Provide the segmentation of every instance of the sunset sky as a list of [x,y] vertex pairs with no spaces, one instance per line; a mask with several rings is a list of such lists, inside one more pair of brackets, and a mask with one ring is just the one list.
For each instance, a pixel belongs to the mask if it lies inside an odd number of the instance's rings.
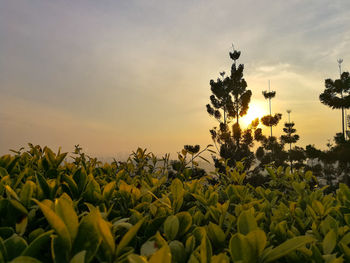
[[272,111],[284,114],[281,123],[273,132],[279,136],[287,118],[286,109],[292,109],[291,117],[301,138],[297,145],[302,146],[313,144],[324,149],[328,140],[341,130],[341,111],[331,109],[319,102],[319,95],[324,89],[324,79],[339,77],[337,58],[343,58],[343,71],[350,71],[350,0],[308,0],[216,1],[112,0],[54,0],[0,0],[0,154],[8,153],[8,149],[17,149],[29,143],[47,145],[56,150],[60,146],[66,151],[73,151],[75,144],[80,144],[88,154],[100,157],[123,157],[138,147],[146,148],[159,155],[168,152],[173,153],[182,149],[184,144],[199,144],[203,146],[212,142],[208,131],[217,123],[207,114],[205,106],[211,96],[209,81],[218,77],[220,71],[229,72],[231,61],[228,55],[232,42],[242,53],[239,62],[245,65],[244,77],[253,93],[251,105],[267,112],[268,106],[262,95],[262,91],[268,89],[268,79],[277,94],[272,101]]

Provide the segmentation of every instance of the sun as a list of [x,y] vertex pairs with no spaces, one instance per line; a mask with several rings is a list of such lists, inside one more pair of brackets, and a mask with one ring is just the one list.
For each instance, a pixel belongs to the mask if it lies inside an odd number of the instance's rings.
[[249,108],[247,114],[240,118],[240,124],[241,122],[243,127],[248,127],[254,119],[259,118],[259,119],[265,115],[267,114],[265,109],[257,104],[256,102],[255,104],[253,104],[249,105]]

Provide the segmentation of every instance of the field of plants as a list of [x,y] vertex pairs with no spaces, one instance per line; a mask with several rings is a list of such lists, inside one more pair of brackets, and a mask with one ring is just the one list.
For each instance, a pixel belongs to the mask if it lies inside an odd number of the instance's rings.
[[132,263],[153,262],[243,262],[350,262],[350,189],[343,183],[335,193],[325,194],[325,187],[320,189],[312,172],[279,168],[266,167],[270,180],[267,187],[254,187],[247,183],[243,163],[237,162],[235,168],[226,167],[226,171],[203,175],[186,161],[191,156],[185,149],[179,155],[179,161],[172,164],[166,156],[161,162],[153,154],[140,149],[133,153],[127,161],[103,164],[83,153],[78,146],[72,156],[30,144],[28,151],[22,150],[0,157],[0,262],[68,262],[72,263],[89,262],[128,262]]

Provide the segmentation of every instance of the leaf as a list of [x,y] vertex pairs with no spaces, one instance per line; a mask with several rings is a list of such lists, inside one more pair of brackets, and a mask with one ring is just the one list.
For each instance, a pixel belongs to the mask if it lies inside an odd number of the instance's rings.
[[36,176],[37,182],[39,186],[44,194],[45,198],[49,198],[50,197],[50,193],[51,191],[49,186],[45,179],[40,173],[36,173]]
[[8,185],[5,185],[6,193],[7,197],[9,197],[13,198],[18,201],[20,200],[18,196],[14,190]]
[[335,247],[337,243],[336,238],[336,234],[333,229],[331,229],[324,238],[322,243],[323,251],[324,254],[331,254]]
[[28,213],[27,209],[18,201],[13,199],[9,200],[9,202],[12,206],[14,208],[19,212],[22,214],[20,215],[25,215],[25,217]]
[[262,253],[267,243],[267,238],[265,232],[259,229],[256,230],[252,231],[246,236],[246,237],[252,248],[255,252],[255,254],[254,252],[256,258],[260,258],[260,256]]
[[50,236],[54,231],[55,230],[50,230],[40,235],[34,239],[22,253],[21,256],[27,256],[34,257],[39,256],[46,244],[48,244],[50,240]]
[[20,256],[18,257],[17,257],[9,263],[40,263],[42,262],[34,258],[26,256]]
[[24,216],[19,223],[16,223],[16,232],[20,235],[22,236],[25,232],[28,222],[28,217],[26,216]]
[[177,219],[178,217],[179,222],[179,226],[181,226],[178,231],[178,236],[180,237],[188,231],[192,225],[192,217],[190,213],[185,211],[182,212],[176,214]]
[[74,255],[80,252],[85,250],[86,252],[85,258],[85,262],[90,262],[94,257],[98,249],[102,239],[96,225],[99,217],[95,210],[82,218],[79,224],[78,228],[78,232],[74,241],[73,245],[72,254]]
[[100,232],[102,238],[105,243],[113,256],[115,249],[115,241],[111,231],[110,227],[106,221],[101,217],[100,217],[97,223],[98,228]]
[[66,246],[68,251],[72,248],[71,237],[67,228],[65,224],[61,218],[50,208],[44,204],[34,199],[33,198],[34,201],[40,208],[45,217],[51,226],[56,232]]
[[3,242],[6,249],[7,255],[7,260],[9,261],[21,254],[21,252],[25,250],[27,246],[27,242],[21,237],[16,234],[15,234]]
[[170,188],[171,192],[173,196],[174,200],[177,200],[183,197],[184,191],[182,182],[177,178],[175,178],[172,182]]
[[109,201],[111,198],[114,190],[116,186],[116,182],[114,181],[113,181],[109,183],[104,187],[103,194],[103,198],[105,201]]
[[79,223],[78,221],[78,217],[74,209],[72,200],[65,194],[58,199],[56,199],[55,204],[55,211],[58,216],[62,219],[69,232],[71,239],[72,244],[78,232],[78,227]]
[[247,210],[242,212],[238,218],[237,224],[238,228],[238,232],[244,235],[245,235],[254,230],[258,229],[257,223],[255,218],[250,210]]
[[23,187],[20,193],[20,199],[23,204],[27,207],[29,207],[33,193],[35,188],[35,184],[31,181],[26,181],[26,182]]
[[75,198],[73,197],[79,197],[79,193],[77,184],[76,183],[72,177],[65,174],[63,174],[62,179],[64,181],[68,184],[70,192],[74,195],[71,197]]
[[225,234],[221,228],[217,225],[211,222],[210,221],[208,227],[207,225],[207,230],[209,238],[210,238],[214,245],[220,247],[225,242],[225,238],[226,238]]
[[127,258],[129,262],[130,263],[147,263],[148,261],[142,256],[141,256],[134,254],[130,254],[130,256],[129,254]]
[[171,252],[172,258],[172,262],[174,263],[178,263],[185,262],[186,260],[186,254],[184,246],[180,241],[174,240],[176,241],[172,241],[169,243],[169,247]]
[[178,232],[179,228],[179,221],[177,217],[173,215],[171,215],[165,220],[164,225],[164,233],[166,237],[170,240],[174,240]]
[[144,219],[142,219],[132,227],[129,230],[122,238],[120,242],[117,247],[116,256],[120,256],[119,255],[123,248],[125,248],[136,235],[139,229],[143,223],[144,221]]
[[286,241],[280,245],[274,248],[266,254],[264,256],[263,254],[264,262],[272,262],[278,259],[303,246],[316,240],[313,237],[309,236],[299,236],[293,238]]
[[251,257],[253,256],[253,252],[250,244],[245,236],[239,233],[237,233],[231,237],[229,244],[229,250],[233,261],[236,262],[242,261],[243,262],[250,262]]
[[217,255],[214,255],[211,259],[211,263],[228,263],[230,262],[229,259],[225,253],[221,253]]
[[152,255],[149,261],[149,263],[161,263],[159,262],[166,263],[171,263],[171,259],[172,259],[169,246],[167,245],[163,245],[156,253]]
[[85,261],[86,251],[84,250],[80,252],[75,255],[74,256],[70,261],[70,263],[84,263]]
[[211,244],[209,239],[208,238],[206,234],[204,234],[200,245],[200,253],[201,263],[209,263],[211,262],[212,250]]

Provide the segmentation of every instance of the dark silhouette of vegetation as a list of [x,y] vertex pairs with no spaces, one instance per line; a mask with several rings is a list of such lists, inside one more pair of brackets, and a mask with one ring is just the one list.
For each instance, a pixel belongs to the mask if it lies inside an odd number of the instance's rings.
[[272,137],[272,127],[277,125],[279,122],[282,116],[282,114],[278,113],[273,116],[272,114],[271,105],[271,99],[275,97],[276,93],[276,91],[271,91],[270,88],[270,80],[269,82],[269,90],[267,91],[263,91],[262,93],[264,97],[264,98],[269,100],[269,115],[267,115],[261,118],[261,121],[265,126],[270,127],[270,137]]
[[[239,59],[241,52],[234,49],[229,53],[230,57],[233,61],[231,68],[231,72],[229,76],[225,76],[225,72],[220,73],[221,77],[215,81],[213,80],[210,81],[211,90],[213,94],[210,97],[211,104],[206,104],[207,112],[217,120],[219,125],[210,130],[211,136],[218,151],[221,157],[228,160],[228,165],[231,167],[235,166],[236,161],[239,161],[243,159],[246,168],[249,168],[254,158],[254,156],[250,149],[253,145],[254,133],[257,129],[258,122],[253,122],[249,128],[245,130],[242,130],[239,124],[239,118],[243,116],[247,113],[252,93],[251,90],[247,90],[247,84],[243,76],[244,65],[242,64],[237,65],[237,60]],[[216,167],[220,167],[220,162],[214,157]]]
[[290,121],[290,116],[291,110],[287,110],[288,116],[288,122],[285,123],[284,126],[283,130],[285,134],[281,136],[281,142],[284,144],[289,144],[289,157],[291,170],[293,167],[293,161],[292,156],[301,156],[296,153],[300,152],[298,150],[294,150],[293,154],[292,151],[292,144],[297,142],[299,139],[299,135],[295,134],[296,130],[294,127],[295,123]]
[[342,72],[340,79],[333,80],[331,79],[325,79],[325,88],[324,92],[320,94],[319,98],[322,103],[334,109],[342,109],[342,135],[345,141],[345,132],[344,113],[344,109],[350,109],[350,81],[349,72]]

